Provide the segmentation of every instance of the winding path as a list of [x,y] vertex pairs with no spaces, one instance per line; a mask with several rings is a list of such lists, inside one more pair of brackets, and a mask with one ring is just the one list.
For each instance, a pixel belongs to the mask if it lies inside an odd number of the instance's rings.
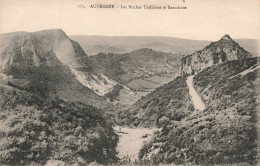
[[189,90],[189,93],[191,97],[195,110],[196,109],[201,111],[205,109],[205,105],[202,100],[200,96],[198,94],[195,88],[194,89],[193,81],[194,75],[190,76],[188,76],[186,82],[188,86]]

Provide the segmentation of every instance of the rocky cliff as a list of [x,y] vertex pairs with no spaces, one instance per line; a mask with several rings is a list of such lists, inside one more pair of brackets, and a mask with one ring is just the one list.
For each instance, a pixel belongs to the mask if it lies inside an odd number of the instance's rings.
[[215,64],[219,64],[226,61],[233,60],[243,59],[247,58],[252,57],[252,55],[241,47],[232,39],[231,39],[229,35],[224,35],[220,40],[216,42],[212,42],[211,44],[200,51],[198,51],[190,55],[186,56],[181,59],[181,75],[187,75],[196,74],[202,70]]
[[58,96],[64,100],[77,101],[83,102],[92,105],[100,107],[102,105],[106,107],[106,103],[105,98],[100,97],[111,91],[116,83],[108,78],[108,77],[100,73],[93,69],[90,59],[85,53],[79,44],[68,37],[65,32],[60,29],[53,29],[51,30],[47,30],[29,33],[25,32],[21,32],[5,34],[0,34],[0,73],[13,78],[8,80],[9,84],[20,89],[24,89],[27,91],[39,94],[42,96]]

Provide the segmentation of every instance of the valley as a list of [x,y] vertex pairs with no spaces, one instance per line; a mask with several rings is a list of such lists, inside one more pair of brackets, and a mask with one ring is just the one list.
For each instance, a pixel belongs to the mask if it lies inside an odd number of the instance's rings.
[[259,72],[260,61],[253,40],[233,40],[229,35],[225,35],[219,40],[214,42],[162,37],[113,37],[91,36],[68,36],[62,29],[53,29],[35,32],[19,32],[0,35],[0,106],[1,110],[0,119],[0,165],[42,165],[49,164],[86,165],[90,164],[113,165],[167,165],[171,164],[180,165],[235,165],[239,164],[256,165],[258,157],[258,141],[257,137],[260,127],[256,120],[260,117],[258,109],[260,89],[260,81]]

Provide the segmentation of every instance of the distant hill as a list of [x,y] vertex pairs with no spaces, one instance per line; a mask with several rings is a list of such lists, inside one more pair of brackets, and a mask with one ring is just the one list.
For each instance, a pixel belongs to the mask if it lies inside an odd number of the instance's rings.
[[168,53],[157,51],[150,49],[143,48],[143,49],[136,50],[129,53],[121,54],[111,54],[113,53],[107,54],[101,53],[95,56],[91,56],[89,57],[91,61],[92,65],[94,69],[107,75],[120,83],[125,84],[130,82],[131,80],[144,77],[148,77],[150,75],[170,73],[178,72],[180,63],[181,55]]
[[[80,35],[73,35],[69,37],[73,40],[77,41],[88,55],[95,55],[101,52],[106,53],[111,53],[118,54],[130,52],[136,50],[143,48],[147,48],[152,49],[157,51],[161,51],[170,53],[187,55],[195,52],[202,49],[206,46],[210,44],[211,41],[192,40],[170,37],[143,36],[102,36]],[[250,52],[254,56],[259,55],[258,46],[258,41],[253,39],[234,39],[238,44],[246,50]]]
[[180,69],[180,60],[182,56],[177,54],[166,53],[159,51],[155,51],[151,49],[144,48],[142,49],[136,50],[129,53],[120,54],[116,54],[108,53],[110,54],[100,53],[95,56],[90,56],[91,63],[94,70],[104,74],[115,81],[121,85],[117,86],[121,90],[113,91],[107,95],[113,102],[129,106],[141,97],[148,93],[152,91],[156,88],[171,81],[175,77],[180,74],[179,67]]

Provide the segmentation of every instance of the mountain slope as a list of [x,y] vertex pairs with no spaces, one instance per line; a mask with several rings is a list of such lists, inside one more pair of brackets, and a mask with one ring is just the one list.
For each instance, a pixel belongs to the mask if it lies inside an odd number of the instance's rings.
[[[228,35],[224,35],[219,41],[211,43],[210,45],[205,47],[203,50],[195,52],[195,53],[181,58],[181,66],[177,65],[181,70],[182,77],[178,77],[173,81],[156,89],[156,90],[145,96],[132,105],[129,110],[128,110],[121,114],[128,117],[132,117],[131,119],[124,117],[123,123],[131,123],[137,125],[141,124],[150,125],[160,125],[157,120],[162,116],[169,113],[174,114],[183,114],[179,118],[179,115],[169,116],[180,120],[191,112],[191,108],[194,109],[191,105],[190,95],[189,89],[187,85],[185,76],[198,73],[201,71],[218,64],[228,61],[236,59],[245,59],[252,56],[242,48],[234,41]],[[175,98],[177,101],[175,102]]]
[[3,84],[4,81],[0,78],[0,102],[1,113],[0,116],[0,165],[44,165],[49,160],[58,160],[69,165],[75,164],[82,165],[86,165],[92,162],[105,163],[109,163],[116,160],[116,153],[115,149],[117,142],[117,137],[112,128],[102,116],[103,112],[91,106],[82,103],[68,102],[58,99],[49,99],[43,98],[38,95],[14,88]]
[[140,157],[145,157],[150,156],[154,153],[156,159],[162,163],[169,163],[182,164],[186,163],[203,165],[222,164],[228,164],[243,163],[256,165],[257,159],[257,132],[260,128],[257,125],[257,118],[259,118],[258,106],[259,104],[259,93],[260,95],[259,84],[260,78],[258,73],[260,70],[258,69],[241,76],[237,74],[253,66],[255,67],[260,65],[259,59],[255,58],[249,58],[251,59],[235,60],[231,61],[208,68],[197,74],[194,78],[195,87],[199,92],[207,106],[205,110],[191,114],[187,116],[179,122],[172,121],[163,128],[162,132],[157,135],[154,140],[147,144],[140,153]]
[[[88,57],[78,43],[69,39],[65,33],[59,29],[54,29],[30,33],[22,32],[4,34],[0,36],[0,116],[0,165],[43,165],[57,161],[67,165],[87,165],[92,162],[96,162],[100,164],[106,164],[117,161],[116,148],[118,138],[108,120],[106,111],[111,109],[111,105],[101,96],[113,89],[114,82],[94,70]],[[102,111],[98,109],[102,107]]]
[[133,105],[127,110],[121,113],[120,121],[123,125],[128,124],[126,125],[143,126],[148,127],[153,126],[157,126],[161,127],[168,123],[168,121],[180,121],[180,120],[193,112],[193,107],[190,98],[187,85],[186,84],[186,79],[182,77],[178,77],[169,83],[162,86],[158,88],[154,91],[145,96],[140,99]]
[[[119,114],[122,119],[121,123],[136,126],[148,127],[155,126],[162,127],[161,132],[157,132],[156,136],[148,143],[143,147],[139,154],[140,159],[151,159],[156,164],[168,164],[172,163],[177,164],[194,164],[203,165],[226,164],[256,164],[257,160],[257,132],[260,128],[257,125],[259,97],[260,94],[259,85],[260,78],[258,74],[260,66],[260,62],[259,58],[250,58],[250,54],[242,49],[238,44],[232,41],[228,36],[224,36],[220,41],[211,44],[202,51],[195,53],[195,62],[200,52],[209,52],[204,57],[210,59],[215,53],[218,54],[218,50],[229,50],[226,57],[226,60],[210,65],[205,68],[197,63],[189,63],[184,65],[194,65],[201,66],[193,73],[186,73],[178,77],[169,83],[158,88],[154,91],[140,99],[129,109]],[[191,98],[186,80],[189,74],[195,74],[193,81],[193,86],[205,105],[203,109],[196,111],[192,103]],[[194,60],[192,55],[184,58],[191,57],[190,61]],[[207,63],[201,59],[200,64]],[[228,57],[230,52],[233,59]]]

